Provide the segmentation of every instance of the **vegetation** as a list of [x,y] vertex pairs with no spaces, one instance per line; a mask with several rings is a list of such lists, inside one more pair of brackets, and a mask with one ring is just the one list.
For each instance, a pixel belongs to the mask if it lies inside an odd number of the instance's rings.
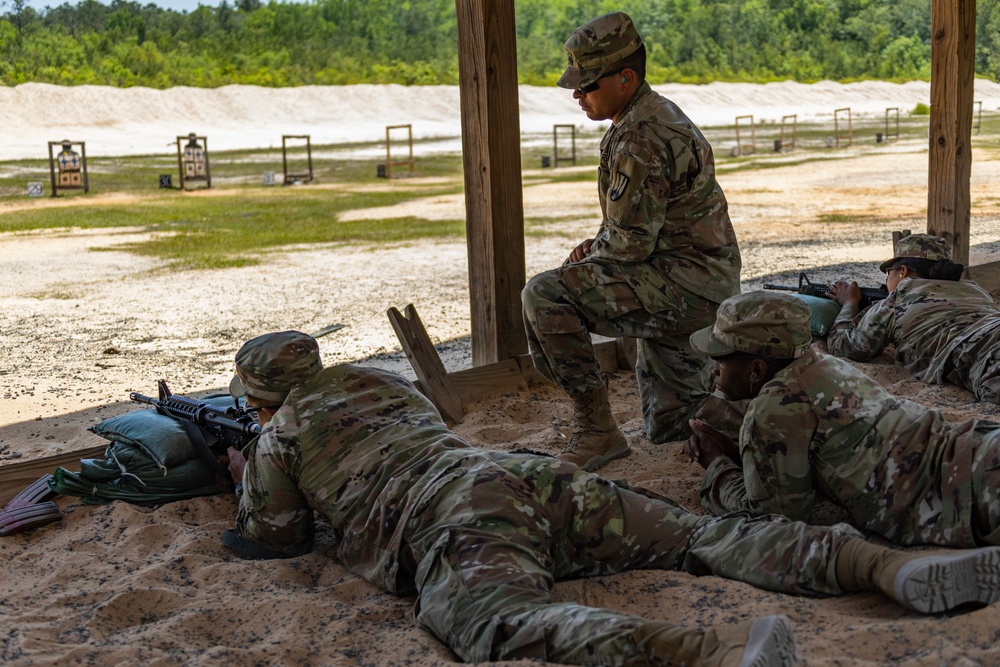
[[[164,87],[177,86],[215,87],[228,84],[287,86],[314,84],[394,83],[412,85],[457,83],[457,32],[454,0],[315,0],[307,3],[237,0],[182,13],[128,0],[112,0],[110,6],[91,0],[34,11],[24,0],[2,0],[0,20],[0,84],[39,83]],[[926,0],[623,0],[613,3],[588,0],[514,0],[520,83],[551,85],[566,62],[560,46],[573,28],[595,15],[618,8],[633,14],[649,46],[649,69],[652,82],[676,82],[800,80],[927,79],[930,74],[930,3]],[[978,0],[976,73],[996,80],[1000,75],[1000,0]]]

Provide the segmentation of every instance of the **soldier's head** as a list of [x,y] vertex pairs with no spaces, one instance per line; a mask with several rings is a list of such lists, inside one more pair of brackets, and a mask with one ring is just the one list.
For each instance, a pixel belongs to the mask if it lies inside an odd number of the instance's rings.
[[731,400],[741,400],[754,397],[775,374],[807,351],[812,341],[810,329],[810,309],[805,302],[793,296],[764,291],[743,293],[729,298],[719,305],[715,324],[691,335],[690,340],[692,347],[712,358],[717,364],[713,371],[717,388]]
[[645,46],[630,17],[623,12],[613,12],[591,20],[575,30],[564,45],[569,64],[556,85],[574,91],[574,97],[591,120],[616,119],[645,79],[646,55]]
[[236,398],[245,397],[247,405],[261,415],[260,422],[265,423],[281,405],[293,387],[306,381],[322,368],[317,341],[310,335],[296,331],[285,331],[261,335],[245,343],[235,355],[236,375],[230,383],[230,394]]
[[879,268],[886,276],[886,285],[889,291],[894,290],[904,278],[918,278],[957,281],[961,279],[965,266],[951,261],[951,251],[949,243],[945,238],[927,234],[911,234],[900,239],[896,244],[894,250],[894,257],[883,262]]

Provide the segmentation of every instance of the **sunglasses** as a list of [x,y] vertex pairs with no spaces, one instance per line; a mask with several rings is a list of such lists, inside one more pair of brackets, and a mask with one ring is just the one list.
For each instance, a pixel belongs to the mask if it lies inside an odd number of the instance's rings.
[[582,95],[586,95],[597,91],[600,87],[600,80],[604,78],[618,74],[624,70],[617,70],[604,74],[592,83],[584,87],[578,88],[575,90]]
[[258,419],[259,415],[259,411],[265,409],[275,411],[281,406],[256,406],[244,405],[244,412],[249,415],[254,419]]

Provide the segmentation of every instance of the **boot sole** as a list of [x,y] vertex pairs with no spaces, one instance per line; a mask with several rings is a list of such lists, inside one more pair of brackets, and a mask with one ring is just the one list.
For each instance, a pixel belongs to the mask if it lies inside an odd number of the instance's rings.
[[775,615],[756,619],[751,627],[746,646],[738,667],[794,667],[797,663],[794,635],[787,617],[783,615]]
[[591,457],[587,462],[580,466],[585,471],[592,472],[602,467],[611,461],[628,456],[632,451],[626,439],[623,437],[621,442],[610,450],[602,454]]
[[934,555],[912,561],[903,566],[895,576],[894,589],[897,599],[903,604],[921,613],[937,613],[946,611],[963,604],[972,603],[987,605],[1000,600],[1000,548],[988,547],[944,555]]

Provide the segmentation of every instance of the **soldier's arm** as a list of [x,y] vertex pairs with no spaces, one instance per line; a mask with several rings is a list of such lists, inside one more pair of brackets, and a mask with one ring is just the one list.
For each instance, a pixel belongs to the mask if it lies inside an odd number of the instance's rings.
[[858,306],[850,304],[842,306],[841,310],[831,327],[827,337],[827,346],[829,353],[839,357],[844,357],[859,361],[869,361],[879,356],[890,342],[895,322],[895,293],[891,293],[886,299],[876,302],[859,315]]
[[311,550],[314,528],[312,511],[294,479],[295,458],[298,454],[297,448],[287,437],[287,433],[279,438],[274,429],[266,429],[249,451],[243,478],[243,489],[237,521],[236,533],[262,546],[286,556],[298,555]]
[[667,201],[670,194],[670,184],[664,173],[662,147],[653,150],[634,141],[634,134],[621,141],[610,161],[611,187],[605,199],[605,219],[600,233],[591,246],[588,259],[636,264],[646,260],[655,250],[660,232],[665,222]]
[[719,458],[706,471],[701,490],[703,507],[715,515],[735,511],[748,511],[756,515],[779,514],[798,520],[809,520],[815,503],[816,495],[808,452],[814,429],[814,422],[809,405],[784,404],[780,415],[771,420],[766,414],[759,416],[751,415],[744,425],[740,443],[742,466]]

